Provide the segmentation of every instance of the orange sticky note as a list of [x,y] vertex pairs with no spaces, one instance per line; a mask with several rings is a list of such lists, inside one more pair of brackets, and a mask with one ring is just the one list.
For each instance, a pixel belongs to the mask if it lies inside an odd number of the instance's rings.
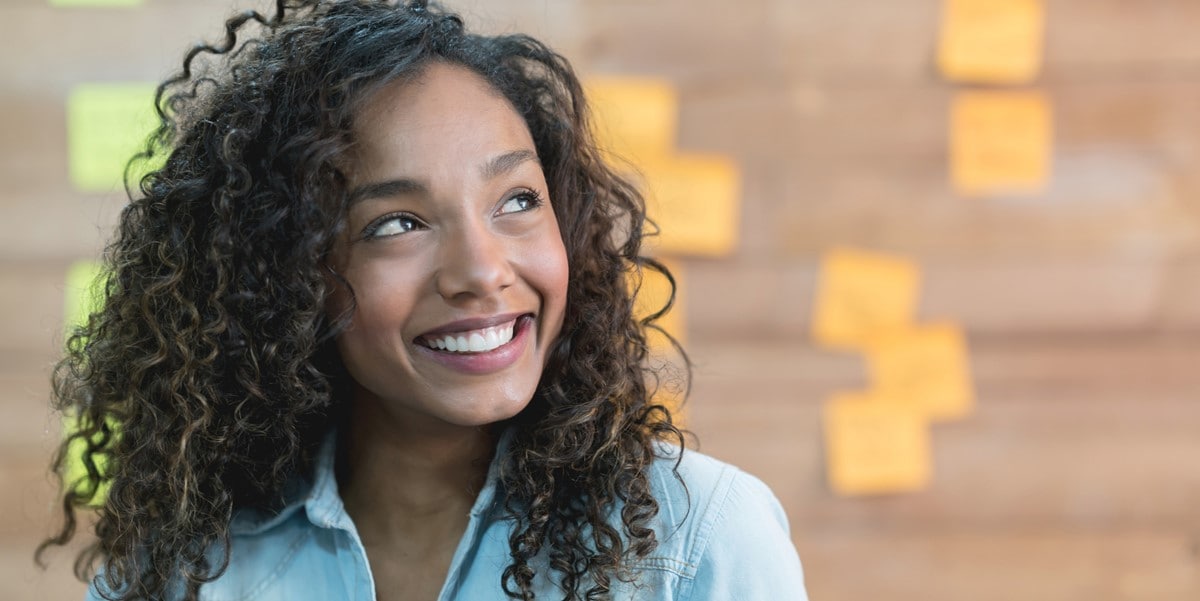
[[646,191],[648,216],[659,226],[660,235],[646,239],[647,246],[655,253],[718,257],[730,254],[737,245],[740,217],[740,172],[733,160],[713,155],[688,154],[654,161],[645,161],[640,165]]
[[842,495],[863,495],[911,492],[925,488],[931,481],[933,469],[929,424],[919,413],[894,403],[882,402],[863,393],[842,393],[832,397],[824,407],[824,422],[828,481],[833,491]]
[[836,348],[860,348],[874,332],[905,326],[914,320],[918,298],[920,274],[918,266],[912,261],[902,257],[862,250],[846,248],[835,248],[826,252],[822,259],[814,304],[813,337],[818,344]]
[[677,92],[671,84],[661,79],[611,76],[590,78],[585,85],[585,93],[592,110],[593,131],[601,148],[618,158],[637,163],[644,159],[669,155],[674,147],[677,133],[679,102]]
[[872,391],[879,398],[898,403],[923,413],[932,420],[945,420],[965,417],[973,410],[974,396],[965,337],[960,327],[949,323],[940,323],[876,333],[870,337],[866,345],[866,360],[872,384]]
[[993,92],[972,91],[958,93],[953,102],[950,128],[951,134],[950,150],[952,183],[958,192],[968,195],[1015,193],[1037,193],[1045,188],[1049,177],[1052,147],[1052,125],[1051,110],[1044,96],[1036,92]]
[[1043,51],[1044,8],[1041,0],[944,0],[938,55],[938,63],[943,76],[952,81],[989,84],[1026,84],[1036,78],[1041,68]]

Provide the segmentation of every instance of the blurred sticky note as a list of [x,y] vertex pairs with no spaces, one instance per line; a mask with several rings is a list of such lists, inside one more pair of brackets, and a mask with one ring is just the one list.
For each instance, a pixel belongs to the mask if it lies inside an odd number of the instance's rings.
[[[88,490],[94,481],[85,464],[84,459],[88,443],[82,438],[77,438],[72,440],[68,447],[63,469],[63,479],[64,485],[83,494]],[[89,506],[98,507],[104,504],[110,482],[104,479],[108,463],[105,455],[96,453],[93,457],[93,462],[101,477],[100,481],[95,494],[91,499]],[[79,430],[81,426],[79,418],[75,416],[64,415],[63,419],[64,435],[69,436]],[[114,441],[118,435],[114,429],[111,435]],[[94,439],[98,443],[102,442],[99,433]],[[114,428],[114,422],[108,421],[109,429]],[[105,445],[110,449],[112,443]]]
[[645,240],[654,253],[715,257],[729,255],[737,245],[740,219],[740,198],[741,176],[737,165],[730,159],[714,155],[685,154],[663,159],[643,162],[640,166],[646,189],[648,215],[659,227],[659,235]]
[[[71,91],[67,106],[69,169],[70,178],[75,187],[84,192],[108,192],[122,188],[126,163],[137,153],[142,151],[150,134],[154,132],[159,123],[154,107],[155,86],[151,84],[133,83],[129,84],[82,84]],[[133,178],[139,178],[143,173],[132,173]]]
[[877,397],[917,410],[933,420],[947,420],[965,417],[973,410],[974,396],[965,334],[958,325],[947,323],[936,323],[877,333],[870,338],[866,346],[866,360],[872,384],[871,390]]
[[920,414],[893,403],[882,402],[864,393],[841,393],[829,399],[824,408],[824,422],[828,481],[834,492],[843,495],[862,495],[910,492],[922,489],[931,481],[933,471],[930,425]]
[[906,326],[914,321],[920,285],[920,270],[914,261],[903,257],[852,248],[835,248],[826,252],[821,261],[814,304],[813,337],[818,344],[836,348],[860,348],[874,332]]
[[101,267],[97,261],[80,261],[71,265],[68,269],[65,280],[64,323],[68,332],[72,331],[75,327],[85,325],[89,315],[98,309],[102,288],[102,283],[100,279]]
[[[671,283],[664,275],[650,268],[643,268],[640,286],[636,291],[634,302],[634,317],[641,320],[663,309],[671,295]],[[668,269],[675,280],[676,289],[672,308],[653,322],[681,343],[685,342],[686,333],[683,287],[684,275],[682,267],[678,262],[660,259],[658,260]],[[657,332],[647,332],[652,347],[659,348],[667,343]]]
[[671,84],[661,79],[611,76],[591,78],[585,83],[585,92],[592,110],[593,130],[600,148],[619,158],[637,163],[644,159],[671,154],[675,143],[678,120],[679,101],[677,92]]
[[[657,374],[657,381],[651,380],[649,384],[654,387],[653,402],[665,405],[676,419],[676,425],[682,424],[682,406],[686,391],[686,365],[682,358],[661,331],[647,329],[646,334],[649,350],[648,364]],[[640,284],[636,281],[630,282],[634,293],[634,317],[640,320],[662,309],[670,297],[671,286],[665,275],[649,268],[642,268]],[[671,309],[653,322],[682,345],[685,341],[686,331],[684,296],[684,271],[682,265],[674,261],[658,259],[670,272],[676,283],[675,297]]]
[[[77,261],[69,267],[65,277],[64,296],[64,321],[68,335],[77,327],[85,325],[90,314],[98,310],[102,301],[103,287],[102,266],[98,261]],[[64,470],[64,482],[78,490],[86,490],[90,477],[83,461],[86,442],[82,439],[75,439],[70,445],[66,456]],[[64,414],[64,433],[68,436],[79,429],[78,417]],[[107,489],[106,485],[102,485],[93,501],[93,505],[102,504]],[[97,467],[103,474],[106,464],[102,457],[95,457]]]
[[49,0],[50,6],[67,7],[129,7],[138,6],[144,4],[146,0]]
[[1052,149],[1052,123],[1051,110],[1045,97],[1038,92],[982,91],[959,92],[953,102],[950,129],[951,176],[955,190],[966,195],[979,195],[1017,193],[1029,194],[1043,191],[1049,178]]
[[989,84],[1026,84],[1036,78],[1041,68],[1043,49],[1044,11],[1042,0],[944,0],[938,55],[938,63],[943,76],[952,81]]

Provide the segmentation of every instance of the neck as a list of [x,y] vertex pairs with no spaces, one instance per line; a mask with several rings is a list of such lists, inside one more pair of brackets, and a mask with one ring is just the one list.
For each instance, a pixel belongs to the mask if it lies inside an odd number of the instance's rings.
[[378,402],[356,402],[346,428],[347,436],[340,437],[338,476],[340,494],[366,545],[374,541],[400,541],[439,540],[465,526],[469,511],[484,483],[496,441],[487,427],[466,427],[402,420],[381,409]]

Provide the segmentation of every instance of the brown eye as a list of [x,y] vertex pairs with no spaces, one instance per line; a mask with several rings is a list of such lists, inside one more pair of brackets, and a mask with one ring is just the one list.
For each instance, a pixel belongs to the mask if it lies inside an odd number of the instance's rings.
[[529,211],[541,206],[542,202],[541,198],[535,191],[526,190],[517,194],[505,201],[497,212],[497,214],[502,214],[515,213]]
[[363,239],[374,239],[390,237],[420,229],[424,226],[418,219],[408,214],[393,214],[384,216],[370,223],[363,233]]

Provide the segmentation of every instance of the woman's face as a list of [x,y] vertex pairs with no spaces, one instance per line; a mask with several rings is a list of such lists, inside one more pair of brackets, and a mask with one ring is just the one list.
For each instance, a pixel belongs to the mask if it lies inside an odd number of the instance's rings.
[[[520,114],[480,77],[462,67],[433,62],[419,79],[391,84],[369,98],[355,122],[356,149],[349,172],[351,195],[346,234],[335,253],[338,268],[354,290],[356,302],[350,325],[336,340],[342,360],[357,384],[355,403],[371,403],[409,426],[478,426],[513,417],[529,403],[563,321],[568,275],[566,254],[532,138]],[[341,291],[331,298],[330,309],[334,315],[350,306],[349,295]]]

